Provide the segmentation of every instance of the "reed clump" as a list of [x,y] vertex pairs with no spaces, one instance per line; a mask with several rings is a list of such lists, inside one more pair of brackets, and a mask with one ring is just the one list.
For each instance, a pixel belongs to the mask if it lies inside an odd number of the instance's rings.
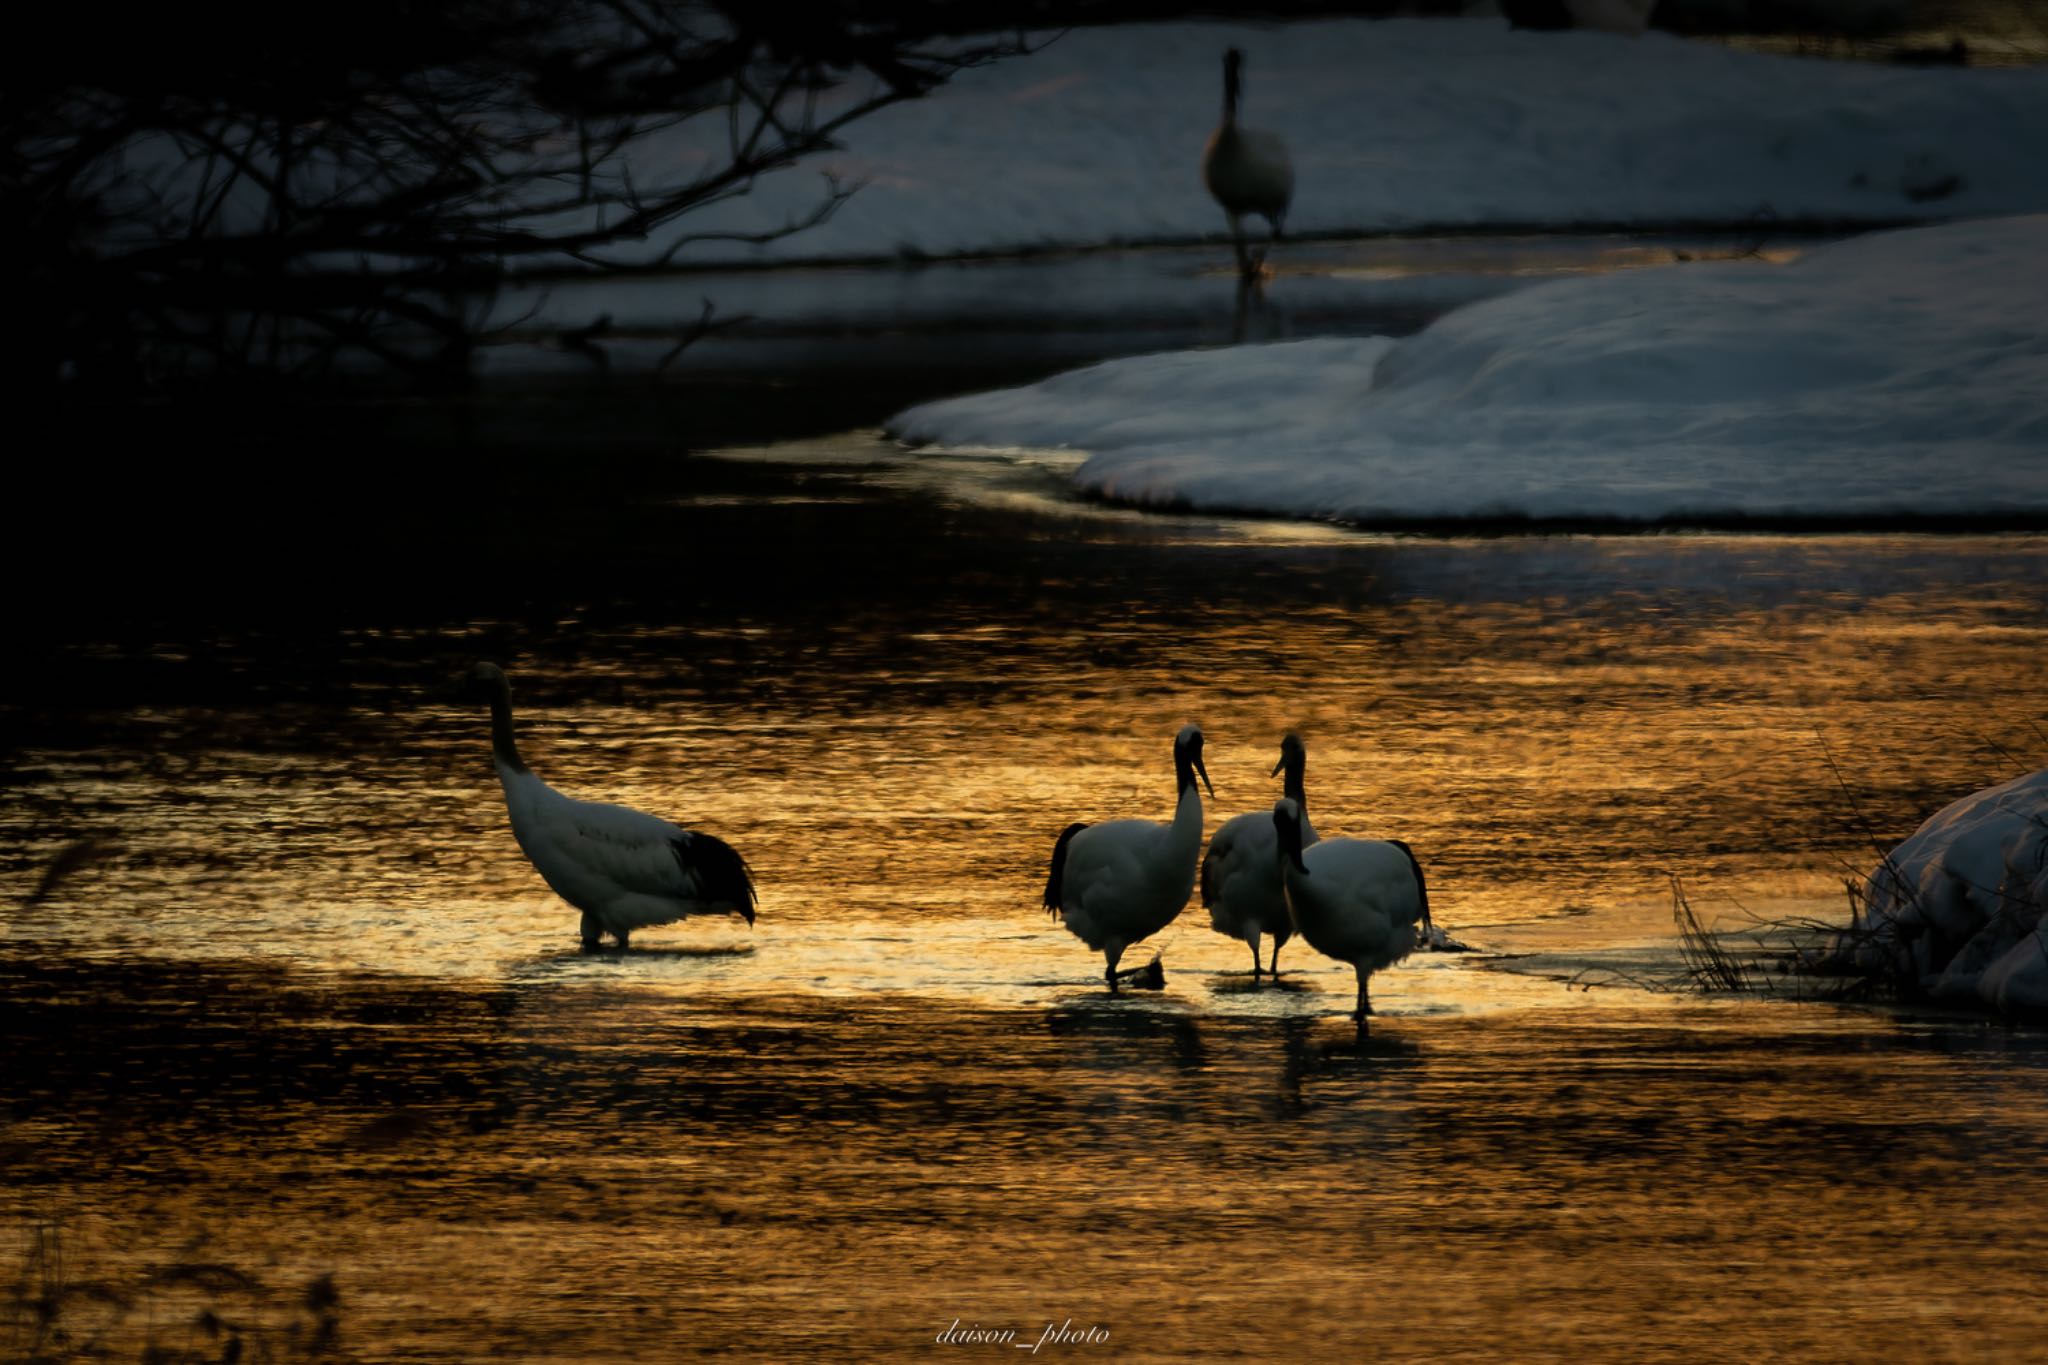
[[1863,885],[1850,879],[1843,883],[1849,906],[1848,924],[1807,916],[1765,918],[1745,913],[1748,921],[1738,930],[1710,930],[1694,908],[1679,877],[1669,877],[1674,922],[1684,967],[1673,988],[1698,992],[1846,1002],[1914,999],[1915,983],[1900,973],[1893,954],[1876,951],[1889,935],[1868,916]]

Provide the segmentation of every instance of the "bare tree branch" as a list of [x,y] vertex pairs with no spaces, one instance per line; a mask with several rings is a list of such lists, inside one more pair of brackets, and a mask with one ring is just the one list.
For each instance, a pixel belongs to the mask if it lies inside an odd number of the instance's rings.
[[[615,273],[661,269],[704,243],[763,244],[824,224],[857,188],[828,174],[814,206],[762,231],[684,223],[750,192],[761,178],[832,148],[843,129],[880,109],[927,94],[961,70],[1026,50],[1022,39],[949,36],[957,9],[920,0],[882,6],[835,0],[365,0],[346,6],[318,0],[289,31],[268,11],[205,17],[154,10],[96,46],[92,13],[39,12],[0,69],[0,249],[29,266],[26,363],[50,373],[126,384],[164,364],[239,373],[298,373],[363,360],[441,382],[482,343],[462,295],[495,288],[516,267],[568,265]],[[676,348],[734,324],[706,310]]]

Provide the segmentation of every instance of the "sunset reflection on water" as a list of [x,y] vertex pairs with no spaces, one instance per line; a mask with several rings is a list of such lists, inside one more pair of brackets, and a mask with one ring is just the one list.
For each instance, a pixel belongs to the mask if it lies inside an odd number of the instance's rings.
[[[803,562],[525,617],[356,628],[307,644],[245,627],[180,641],[153,664],[82,640],[56,666],[89,686],[17,708],[0,850],[16,901],[64,846],[98,835],[106,848],[7,924],[4,1221],[61,1231],[80,1270],[159,1306],[108,1330],[129,1346],[239,1294],[282,1335],[307,1314],[297,1287],[332,1274],[342,1342],[365,1358],[611,1359],[717,1349],[796,1359],[930,1352],[953,1319],[1037,1335],[1049,1321],[1106,1328],[1116,1357],[1842,1355],[1905,1323],[1928,1354],[2021,1355],[2048,1325],[2033,1293],[2048,1051],[2039,1033],[1963,1019],[1577,988],[1517,964],[1668,957],[1670,871],[1709,913],[1834,914],[1843,876],[1948,798],[2040,762],[2048,545],[2028,536],[1403,540],[1255,526],[1046,513],[815,467],[667,513],[734,544],[807,543]],[[1324,833],[1406,838],[1428,866],[1435,919],[1479,952],[1421,957],[1376,977],[1371,1035],[1350,1028],[1350,972],[1290,943],[1281,987],[1252,987],[1242,945],[1211,933],[1199,905],[1161,935],[1167,990],[1110,1001],[1095,957],[1037,908],[1052,838],[1068,821],[1169,813],[1173,730],[1192,719],[1208,733],[1209,823],[1271,805],[1279,735],[1304,734],[1312,809]],[[484,716],[434,689],[478,656],[511,670],[527,760],[563,791],[652,809],[730,839],[755,866],[761,917],[648,931],[628,954],[577,952],[574,920],[517,854],[491,773]],[[235,1267],[256,1289],[159,1276],[195,1263]],[[155,681],[129,701],[107,682],[122,668]]]

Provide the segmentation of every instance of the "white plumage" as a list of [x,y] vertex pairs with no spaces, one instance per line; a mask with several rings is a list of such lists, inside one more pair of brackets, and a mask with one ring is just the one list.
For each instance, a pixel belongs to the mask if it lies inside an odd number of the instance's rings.
[[1288,908],[1298,932],[1318,953],[1354,965],[1358,988],[1355,1014],[1361,1024],[1372,1011],[1367,990],[1370,974],[1407,956],[1432,929],[1425,882],[1419,863],[1404,842],[1333,838],[1304,847],[1301,809],[1285,796],[1274,806],[1273,816]]
[[[1259,951],[1262,934],[1273,939],[1271,974],[1277,979],[1277,955],[1294,930],[1286,903],[1278,852],[1279,836],[1270,812],[1264,810],[1231,818],[1213,836],[1200,868],[1202,903],[1209,910],[1213,930],[1248,943],[1253,957],[1255,982],[1262,972]],[[1273,774],[1285,773],[1283,793],[1302,810],[1303,845],[1313,845],[1318,839],[1307,814],[1305,792],[1305,748],[1297,735],[1286,735]]]
[[738,914],[753,924],[757,897],[744,859],[723,841],[628,807],[576,800],[553,790],[525,766],[514,743],[508,679],[501,669],[485,662],[471,671],[470,682],[488,692],[492,706],[494,759],[517,843],[550,888],[582,913],[581,938],[587,948],[609,933],[623,949],[633,931],[701,914]]
[[1196,779],[1209,783],[1202,759],[1203,736],[1198,726],[1184,726],[1174,743],[1177,789],[1175,813],[1170,824],[1132,819],[1069,826],[1056,842],[1043,903],[1073,934],[1106,957],[1105,977],[1113,994],[1118,990],[1118,964],[1125,949],[1166,927],[1183,909],[1192,894],[1202,839],[1203,807]]
[[1284,142],[1272,133],[1240,127],[1236,120],[1240,89],[1241,52],[1233,48],[1224,57],[1224,109],[1222,119],[1208,140],[1203,157],[1204,183],[1227,214],[1241,276],[1251,277],[1263,266],[1264,252],[1254,261],[1245,247],[1241,218],[1248,213],[1266,217],[1272,241],[1280,240],[1294,185],[1293,169]]

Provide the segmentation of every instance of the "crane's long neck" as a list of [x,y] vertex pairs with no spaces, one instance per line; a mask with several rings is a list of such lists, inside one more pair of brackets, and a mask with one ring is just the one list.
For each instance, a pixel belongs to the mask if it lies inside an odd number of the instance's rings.
[[1283,795],[1297,803],[1305,819],[1307,815],[1307,805],[1305,793],[1305,759],[1288,762],[1284,770]]
[[1305,916],[1310,911],[1295,906],[1297,897],[1303,892],[1307,875],[1301,859],[1305,845],[1313,841],[1312,833],[1303,827],[1305,823],[1298,808],[1289,814],[1284,804],[1276,804],[1274,819],[1277,837],[1275,847],[1278,869],[1291,909]]
[[1188,780],[1182,783],[1173,820],[1169,828],[1174,840],[1188,844],[1191,849],[1199,849],[1203,830],[1204,814],[1200,792],[1194,781]]
[[1280,873],[1290,914],[1299,926],[1310,926],[1320,921],[1320,908],[1309,891],[1313,880],[1296,867],[1292,859],[1283,851],[1280,858]]
[[500,769],[516,773],[524,773],[529,771],[518,753],[514,736],[509,686],[505,681],[499,680],[491,694],[493,755]]
[[1226,65],[1222,122],[1225,128],[1233,127],[1237,113],[1240,91],[1240,83],[1238,74],[1234,65]]

